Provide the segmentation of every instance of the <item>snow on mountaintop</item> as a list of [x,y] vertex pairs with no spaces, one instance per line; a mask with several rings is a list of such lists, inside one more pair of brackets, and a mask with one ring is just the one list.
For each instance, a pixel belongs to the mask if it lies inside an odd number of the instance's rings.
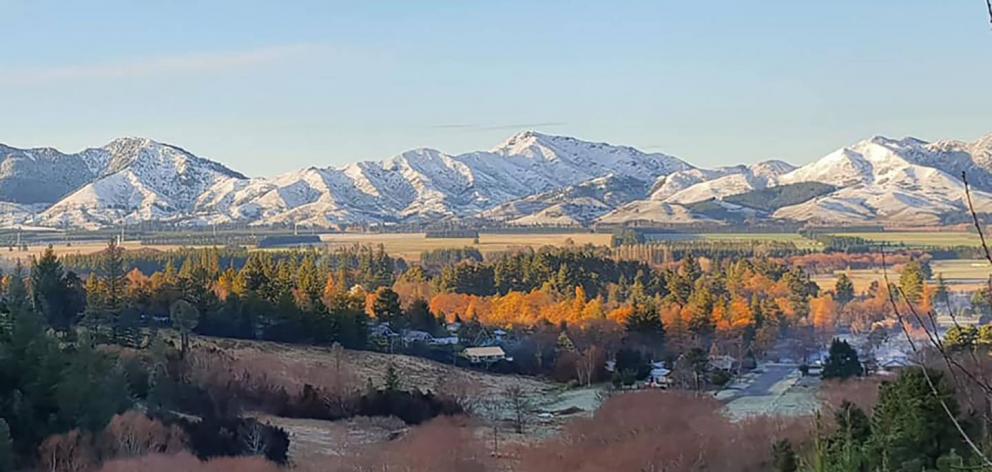
[[[944,141],[929,143],[915,138],[893,139],[878,136],[847,146],[799,168],[779,160],[702,170],[667,154],[643,152],[634,148],[525,131],[512,136],[490,150],[453,155],[429,148],[412,149],[382,161],[365,161],[338,167],[312,167],[269,178],[249,178],[216,162],[201,158],[179,147],[139,137],[118,138],[104,146],[69,155],[47,148],[24,150],[0,145],[0,202],[7,202],[1,224],[16,222],[52,226],[72,225],[99,227],[126,221],[165,221],[189,225],[234,222],[260,225],[295,223],[320,226],[391,222],[427,223],[451,219],[478,219],[525,225],[623,223],[635,221],[662,224],[695,223],[722,224],[729,211],[748,211],[747,218],[776,218],[836,224],[870,221],[935,223],[962,209],[960,172],[969,173],[981,211],[992,207],[992,160],[992,134],[974,142]],[[795,198],[802,203],[761,212],[729,204],[722,199],[738,194],[801,182],[821,182],[837,187],[835,191]],[[715,204],[696,205],[712,199]]]
[[672,174],[651,195],[650,199],[672,203],[692,203],[716,198],[717,199],[773,185],[778,177],[796,169],[790,164],[776,160],[769,160],[750,165],[742,165],[726,167],[709,170],[693,169]]
[[198,157],[178,147],[159,143],[145,138],[119,138],[103,147],[85,150],[80,154],[87,167],[97,171],[95,178],[38,215],[37,223],[51,225],[70,224],[91,227],[113,225],[121,221],[169,221],[185,216],[194,203],[208,188],[225,179],[246,179],[243,175],[215,162]]

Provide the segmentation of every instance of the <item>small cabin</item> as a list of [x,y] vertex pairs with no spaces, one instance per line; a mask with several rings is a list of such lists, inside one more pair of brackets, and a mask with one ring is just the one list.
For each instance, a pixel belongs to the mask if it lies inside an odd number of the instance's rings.
[[486,347],[471,347],[467,348],[462,352],[462,356],[469,360],[472,364],[483,363],[491,363],[506,359],[506,355],[501,346],[488,346]]

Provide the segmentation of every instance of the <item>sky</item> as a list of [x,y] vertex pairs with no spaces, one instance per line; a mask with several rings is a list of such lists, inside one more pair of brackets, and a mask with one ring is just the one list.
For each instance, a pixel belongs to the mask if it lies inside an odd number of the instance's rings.
[[489,149],[518,131],[533,130],[669,153],[704,168],[778,158],[802,165],[837,148],[874,135],[972,140],[992,132],[992,30],[983,0],[839,0],[819,2],[789,0],[519,1],[293,1],[231,0],[110,1],[0,0],[0,142],[17,147],[51,146],[68,153],[102,145],[119,136],[140,136],[174,144],[254,176],[271,175],[309,166],[341,165],[360,160],[383,159],[416,147],[431,147],[450,153]]

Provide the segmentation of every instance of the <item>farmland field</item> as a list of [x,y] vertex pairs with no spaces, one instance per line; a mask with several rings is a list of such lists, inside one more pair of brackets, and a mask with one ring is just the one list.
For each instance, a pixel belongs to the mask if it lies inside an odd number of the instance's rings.
[[[37,244],[28,247],[28,251],[12,250],[5,248],[0,248],[0,267],[14,265],[19,260],[26,265],[32,257],[40,256],[47,247],[47,244]],[[56,255],[61,256],[67,255],[90,254],[106,249],[107,241],[87,241],[85,242],[73,242],[70,246],[63,243],[53,243],[52,247]],[[143,245],[136,241],[134,242],[124,242],[123,247],[127,250],[150,249],[165,251],[179,248],[181,246],[169,245]]]
[[735,242],[758,241],[790,242],[803,249],[814,249],[819,247],[818,243],[797,233],[648,233],[648,239],[654,241],[731,241]]
[[325,234],[320,237],[330,248],[356,244],[382,244],[387,252],[391,255],[414,261],[419,260],[421,252],[443,248],[460,248],[469,246],[477,247],[484,255],[516,248],[530,247],[535,248],[548,245],[563,246],[570,244],[581,245],[590,244],[604,246],[610,245],[611,235],[606,233],[514,234],[480,233],[478,246],[469,238],[426,238],[423,233],[379,233],[349,234]]
[[[987,261],[975,259],[960,259],[958,260],[941,260],[931,261],[931,267],[935,278],[937,274],[942,274],[950,290],[970,292],[986,286],[989,274],[992,273],[992,268]],[[824,290],[833,289],[837,276],[842,272],[846,272],[853,282],[856,292],[864,291],[874,281],[882,283],[884,275],[880,268],[838,271],[833,274],[825,274],[815,275],[811,278]],[[899,272],[894,270],[888,270],[889,281],[898,282]]]
[[911,247],[922,247],[926,246],[937,247],[968,246],[979,246],[980,240],[976,233],[960,231],[948,232],[896,232],[871,232],[835,233],[834,236],[856,237],[874,241],[896,243],[901,243]]

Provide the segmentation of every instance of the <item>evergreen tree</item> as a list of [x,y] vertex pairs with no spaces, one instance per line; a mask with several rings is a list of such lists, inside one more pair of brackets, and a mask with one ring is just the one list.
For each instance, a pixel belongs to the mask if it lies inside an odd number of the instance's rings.
[[189,348],[189,340],[191,332],[198,326],[199,320],[199,314],[196,308],[187,301],[180,299],[173,303],[170,309],[170,315],[173,326],[180,334],[181,351],[181,356],[185,357]]
[[899,287],[904,297],[909,301],[913,303],[918,303],[922,297],[924,285],[926,279],[923,267],[918,261],[911,261],[904,266],[900,274],[899,283]]
[[16,313],[28,308],[29,299],[28,298],[28,292],[24,280],[24,269],[22,264],[18,261],[15,266],[14,270],[7,278],[7,283],[4,295],[4,299],[9,313]]
[[790,441],[786,438],[773,443],[773,472],[798,472],[798,459]]
[[[872,419],[872,436],[869,444],[875,468],[910,470],[906,464],[920,464],[912,470],[935,467],[939,458],[956,450],[963,450],[962,440],[954,424],[947,414],[945,407],[956,417],[959,413],[959,407],[951,387],[940,371],[928,371],[925,375],[922,368],[915,367],[904,370],[895,381],[882,383],[879,392],[879,397]],[[927,379],[928,374],[937,392],[936,396]]]
[[944,337],[943,346],[950,351],[956,351],[973,349],[977,346],[979,337],[979,331],[977,327],[966,325],[954,326],[948,329]]
[[402,313],[398,293],[387,287],[380,287],[375,293],[371,311],[379,322],[392,322],[399,319]]
[[115,367],[115,361],[110,356],[96,351],[86,342],[80,342],[78,348],[70,356],[71,362],[64,370],[55,388],[55,395],[62,420],[71,427],[96,432],[102,430],[113,416],[126,410],[132,405],[126,379],[121,371]]
[[14,455],[13,444],[8,423],[2,418],[0,418],[0,472],[12,472],[14,469]]
[[859,360],[856,350],[845,341],[835,338],[831,343],[828,356],[823,368],[822,375],[823,379],[838,379],[842,380],[857,376],[863,375],[863,368]]
[[437,318],[433,315],[427,302],[423,299],[415,299],[406,311],[405,321],[412,329],[419,330],[434,334],[439,331],[440,325]]
[[938,273],[936,277],[936,287],[934,295],[934,302],[942,307],[947,305],[948,301],[948,296],[949,292],[948,287],[942,273]]
[[871,438],[871,425],[868,416],[858,407],[850,402],[845,400],[835,414],[836,429],[821,443],[822,447],[818,448],[817,454],[824,465],[823,470],[851,471],[868,472],[869,454],[866,445]]
[[628,331],[644,335],[657,340],[664,336],[664,327],[656,307],[653,303],[636,303],[633,307],[633,311],[627,320],[625,326]]
[[841,273],[838,277],[835,286],[835,294],[834,298],[839,304],[844,305],[851,301],[855,296],[853,283],[846,273]]
[[79,313],[70,302],[64,267],[55,254],[53,248],[49,245],[40,258],[32,259],[31,278],[32,302],[35,310],[42,314],[51,327],[62,330],[68,329],[76,320]]
[[389,362],[386,369],[384,388],[386,392],[393,392],[400,391],[401,387],[401,379],[398,370],[393,362]]
[[127,279],[127,275],[124,260],[124,250],[112,239],[103,253],[98,273],[103,286],[105,309],[116,316],[120,314],[123,309]]

